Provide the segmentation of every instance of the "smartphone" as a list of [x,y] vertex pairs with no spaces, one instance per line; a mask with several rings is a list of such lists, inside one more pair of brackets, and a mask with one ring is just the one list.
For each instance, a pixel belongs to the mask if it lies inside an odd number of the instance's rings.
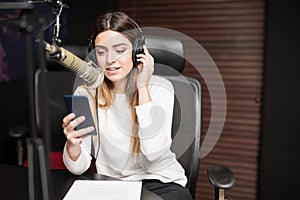
[[[84,121],[76,127],[76,129],[80,129],[85,128],[89,126],[95,126],[91,111],[89,105],[88,99],[86,96],[68,95],[64,95],[64,98],[68,113],[75,113],[76,118],[77,117],[81,116],[85,116],[85,121]],[[97,135],[96,130],[95,128],[94,131],[88,134],[95,135]]]

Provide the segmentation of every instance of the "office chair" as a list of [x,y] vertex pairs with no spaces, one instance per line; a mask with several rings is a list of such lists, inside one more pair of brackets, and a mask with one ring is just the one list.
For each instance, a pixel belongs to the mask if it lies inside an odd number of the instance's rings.
[[[155,61],[155,65],[154,74],[162,76],[171,81],[174,87],[174,93],[175,97],[172,130],[172,137],[173,139],[171,149],[176,155],[178,160],[185,170],[188,181],[187,186],[193,198],[195,198],[197,185],[197,180],[200,163],[201,126],[201,84],[197,79],[181,74],[185,64],[184,49],[183,44],[180,40],[172,38],[152,35],[146,35],[146,45]],[[226,166],[215,166],[207,169],[208,178],[215,189],[215,199],[217,200],[226,199],[225,190],[231,188],[235,184],[234,174],[231,169]]]

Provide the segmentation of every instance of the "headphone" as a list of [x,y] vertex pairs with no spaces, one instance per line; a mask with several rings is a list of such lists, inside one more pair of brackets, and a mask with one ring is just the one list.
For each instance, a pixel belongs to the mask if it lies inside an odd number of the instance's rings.
[[[144,46],[145,44],[145,37],[143,32],[139,25],[131,18],[129,18],[131,21],[135,26],[138,31],[139,32],[138,37],[135,38],[132,44],[132,55],[133,67],[136,67],[139,63],[137,60],[137,55],[140,54],[144,54],[143,44]],[[89,39],[88,54],[88,60],[90,60],[96,64],[97,64],[96,54],[94,50],[95,47],[93,41],[93,36]],[[132,37],[136,37],[134,36],[130,34]]]
[[145,38],[144,34],[139,26],[134,20],[130,18],[130,19],[135,25],[139,33],[139,35],[134,41],[132,47],[133,48],[132,52],[133,66],[135,67],[140,63],[137,60],[137,55],[140,54],[144,54],[143,44],[144,46],[145,44]]

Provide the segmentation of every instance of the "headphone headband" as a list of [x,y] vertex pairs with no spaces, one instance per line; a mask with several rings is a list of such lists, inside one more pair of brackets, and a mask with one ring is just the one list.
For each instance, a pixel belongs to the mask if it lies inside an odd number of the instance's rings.
[[131,18],[129,19],[133,22],[137,29],[139,33],[141,40],[144,41],[145,39],[144,35],[141,28],[140,27],[137,23],[136,21]]

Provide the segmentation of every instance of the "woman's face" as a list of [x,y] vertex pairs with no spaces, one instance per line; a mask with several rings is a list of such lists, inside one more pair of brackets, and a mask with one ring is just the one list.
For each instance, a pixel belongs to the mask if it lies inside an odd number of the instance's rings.
[[95,52],[99,66],[103,69],[106,77],[115,84],[125,82],[126,77],[133,67],[132,54],[132,44],[125,36],[118,32],[109,30],[98,34],[95,40]]

